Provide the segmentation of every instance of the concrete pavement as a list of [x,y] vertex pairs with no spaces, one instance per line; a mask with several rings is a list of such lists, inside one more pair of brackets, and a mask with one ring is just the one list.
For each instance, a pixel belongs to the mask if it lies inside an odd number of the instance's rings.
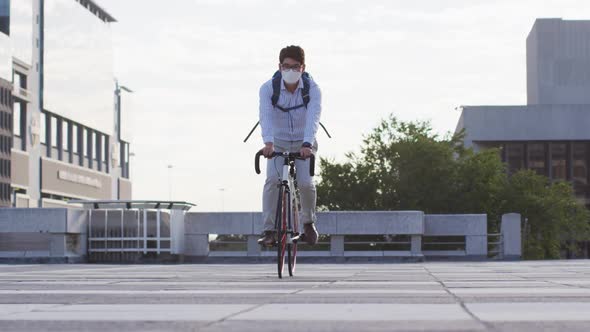
[[188,330],[211,331],[234,330],[364,331],[377,330],[469,330],[496,331],[527,330],[590,330],[590,261],[537,261],[531,262],[491,262],[395,264],[299,264],[294,278],[276,279],[275,265],[264,264],[196,265],[0,265],[0,330],[98,331],[107,329],[135,331],[158,330]]

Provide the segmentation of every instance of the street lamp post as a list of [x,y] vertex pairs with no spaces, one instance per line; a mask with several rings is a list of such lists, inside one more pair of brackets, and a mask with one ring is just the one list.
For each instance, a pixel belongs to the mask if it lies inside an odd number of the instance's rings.
[[[114,119],[114,133],[112,142],[110,142],[112,154],[111,158],[113,171],[111,175],[113,192],[116,193],[116,199],[121,199],[120,194],[120,178],[124,176],[124,171],[126,171],[125,158],[124,153],[129,149],[120,149],[122,135],[121,134],[121,91],[124,91],[128,93],[133,93],[133,91],[127,87],[119,84],[118,80],[115,80],[115,99],[116,103]],[[119,166],[117,169],[117,163]]]

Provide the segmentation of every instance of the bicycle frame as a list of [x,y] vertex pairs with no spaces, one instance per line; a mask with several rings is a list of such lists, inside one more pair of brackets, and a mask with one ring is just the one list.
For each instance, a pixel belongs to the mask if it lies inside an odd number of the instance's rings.
[[[296,175],[295,158],[289,156],[289,152],[285,152],[280,155],[284,160],[282,171],[280,184],[278,184],[281,188],[279,191],[279,199],[283,191],[285,191],[287,196],[287,211],[289,211],[287,219],[287,235],[291,235],[287,237],[287,244],[297,243],[300,237],[300,229],[293,229],[293,225],[297,225],[299,228],[299,221],[298,223],[300,205],[299,204],[300,200],[297,185]],[[280,229],[279,225],[281,209],[281,202],[278,202],[277,213],[275,220],[275,229]]]

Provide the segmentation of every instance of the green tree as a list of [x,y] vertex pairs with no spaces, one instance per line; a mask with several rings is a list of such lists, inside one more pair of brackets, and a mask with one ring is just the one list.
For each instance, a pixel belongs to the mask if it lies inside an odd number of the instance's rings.
[[526,221],[523,231],[524,245],[525,258],[558,258],[562,247],[573,249],[576,241],[587,240],[590,236],[588,211],[576,201],[569,183],[551,183],[546,177],[540,176],[531,171],[520,171],[509,177],[496,149],[475,153],[462,145],[463,133],[441,138],[434,134],[429,122],[402,122],[391,116],[384,120],[364,138],[358,154],[348,153],[343,163],[322,158],[320,162],[321,180],[317,187],[318,193],[318,206],[325,210],[420,210],[426,213],[487,213],[489,222],[489,232],[497,232],[502,213],[519,212]]
[[590,216],[588,210],[576,201],[571,185],[566,182],[559,182],[551,183],[548,178],[541,176],[530,170],[521,170],[511,176],[503,194],[505,201],[502,210],[506,212],[520,212],[524,221],[523,227],[524,257],[532,259],[559,258],[561,249],[568,249],[575,252],[577,250],[575,243],[579,241],[588,240],[590,232],[588,221]]

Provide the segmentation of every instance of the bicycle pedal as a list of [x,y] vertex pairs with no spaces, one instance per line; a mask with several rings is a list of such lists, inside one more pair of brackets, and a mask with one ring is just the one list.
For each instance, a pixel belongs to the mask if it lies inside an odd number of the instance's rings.
[[302,239],[303,234],[299,234],[291,238],[291,241],[296,244],[297,244],[298,241]]

